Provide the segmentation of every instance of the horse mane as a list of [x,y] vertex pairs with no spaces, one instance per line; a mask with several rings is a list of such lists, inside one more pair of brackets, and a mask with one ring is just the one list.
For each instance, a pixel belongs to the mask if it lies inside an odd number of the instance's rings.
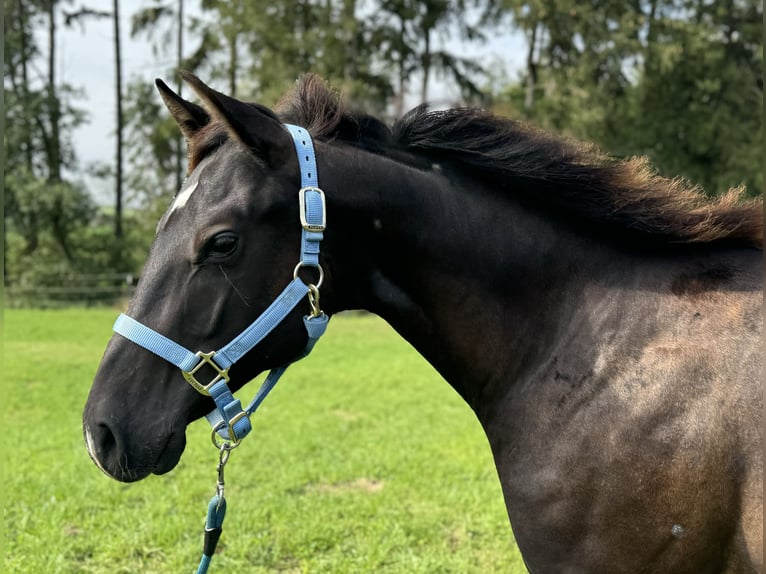
[[276,109],[279,116],[307,128],[314,137],[323,141],[338,140],[379,153],[425,157],[428,161],[462,165],[477,177],[511,193],[523,193],[528,201],[562,214],[577,217],[593,225],[653,242],[672,243],[720,243],[763,247],[763,198],[745,200],[743,185],[715,198],[706,197],[700,188],[681,178],[667,178],[657,174],[643,156],[624,160],[606,155],[595,146],[553,136],[520,122],[495,116],[483,110],[462,108],[443,111],[428,111],[424,105],[415,109],[389,127],[371,116],[350,113],[342,104],[340,96],[315,74],[300,77],[293,89],[281,99]]

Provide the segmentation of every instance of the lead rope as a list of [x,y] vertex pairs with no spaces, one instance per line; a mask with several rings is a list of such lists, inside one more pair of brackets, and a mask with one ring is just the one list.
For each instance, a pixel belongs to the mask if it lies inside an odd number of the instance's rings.
[[195,574],[206,574],[222,532],[222,526],[226,511],[226,501],[224,495],[225,482],[224,477],[224,468],[229,459],[231,452],[237,445],[226,441],[219,445],[215,439],[215,429],[213,435],[213,443],[219,447],[219,461],[217,467],[217,474],[216,491],[209,504],[204,532],[204,542],[202,558]]

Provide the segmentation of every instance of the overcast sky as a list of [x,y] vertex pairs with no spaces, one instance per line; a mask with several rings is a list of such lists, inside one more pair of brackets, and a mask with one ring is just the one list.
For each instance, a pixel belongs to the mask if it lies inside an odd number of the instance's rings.
[[[115,125],[113,27],[111,19],[89,19],[84,29],[78,26],[66,29],[60,21],[58,53],[58,80],[85,90],[84,98],[74,104],[88,112],[89,121],[76,130],[73,139],[79,161],[84,166],[97,162],[113,163],[115,151]],[[173,86],[175,79],[168,77],[168,70],[173,64],[172,56],[160,61],[154,55],[147,39],[134,40],[129,37],[131,15],[141,7],[151,5],[153,2],[132,0],[121,4],[121,18],[123,77],[123,86],[135,78],[141,78],[148,83],[161,76]],[[484,65],[503,62],[507,72],[512,75],[521,67],[524,58],[523,43],[519,37],[509,33],[503,36],[493,35],[493,40],[485,46],[464,51],[465,56],[477,54]],[[457,90],[434,82],[428,99],[437,104],[456,99]],[[88,177],[88,183],[99,200],[106,202],[111,195],[111,183],[98,183]],[[112,10],[112,0],[88,0],[87,7],[107,12]],[[187,15],[198,13],[197,2],[186,2]],[[40,45],[44,50],[47,41],[46,30],[40,30]],[[81,6],[82,2],[77,1],[69,9]],[[214,86],[222,90],[225,86]],[[419,103],[413,100],[411,106]]]

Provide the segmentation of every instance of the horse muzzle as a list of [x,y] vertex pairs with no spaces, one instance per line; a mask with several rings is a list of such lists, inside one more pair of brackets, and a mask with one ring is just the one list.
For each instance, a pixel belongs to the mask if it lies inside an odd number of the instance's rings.
[[134,482],[142,479],[151,474],[164,474],[173,469],[178,463],[185,447],[185,431],[172,431],[163,437],[154,437],[149,443],[137,444],[133,441],[126,441],[120,433],[116,432],[105,422],[92,423],[84,422],[83,431],[89,456],[99,469],[111,478],[123,482]]

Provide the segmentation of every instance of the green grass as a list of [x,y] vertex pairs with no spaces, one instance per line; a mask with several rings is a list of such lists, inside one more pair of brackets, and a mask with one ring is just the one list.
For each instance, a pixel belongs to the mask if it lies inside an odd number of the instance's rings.
[[[211,572],[409,573],[525,572],[513,541],[489,448],[473,413],[427,363],[379,319],[371,316],[336,317],[311,357],[291,368],[254,418],[254,431],[233,454],[226,470],[228,514]],[[5,573],[146,573],[193,572],[200,557],[205,508],[214,491],[216,452],[210,443],[207,424],[200,420],[188,427],[188,446],[176,470],[128,486],[108,479],[90,462],[81,437],[81,412],[116,313],[110,310],[7,310],[5,316],[4,370],[5,446]],[[239,394],[247,401],[256,390],[256,382]]]

